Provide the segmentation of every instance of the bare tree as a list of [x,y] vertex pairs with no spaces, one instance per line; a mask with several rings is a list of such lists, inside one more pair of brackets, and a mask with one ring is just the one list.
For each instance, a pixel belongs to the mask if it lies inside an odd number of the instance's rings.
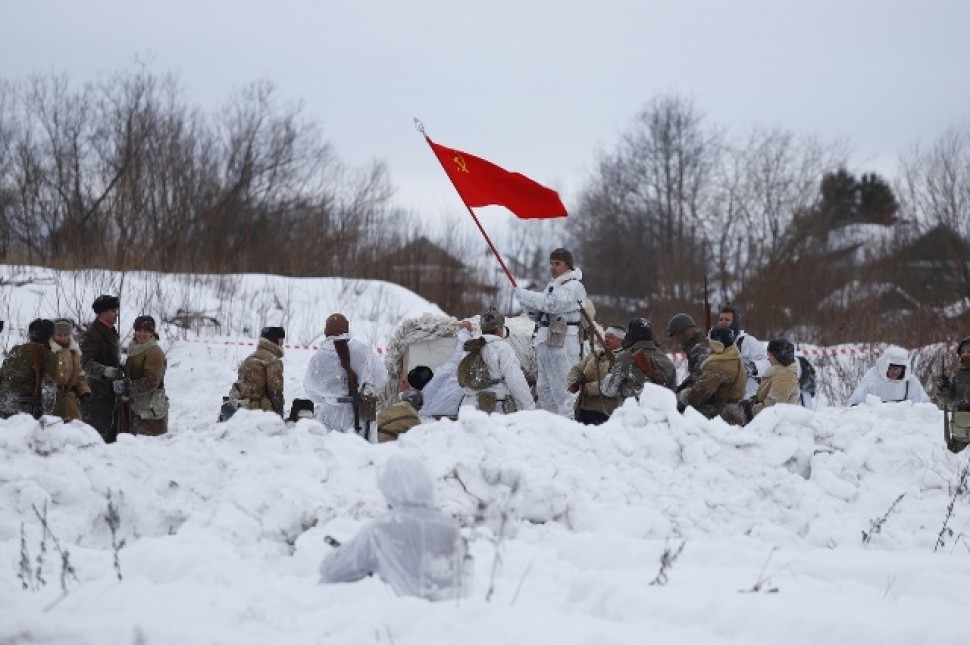
[[625,317],[647,309],[672,311],[687,302],[700,300],[706,261],[705,223],[714,191],[714,173],[721,151],[721,136],[716,128],[709,127],[691,101],[675,96],[662,96],[649,103],[637,116],[613,152],[602,154],[592,180],[583,191],[571,226],[588,273],[586,280],[590,292],[599,295],[598,303]]
[[920,275],[926,288],[939,293],[936,298],[942,305],[948,301],[961,300],[965,303],[970,302],[970,208],[970,127],[949,129],[927,148],[916,144],[901,160],[901,176],[897,186],[903,215],[914,221],[916,232],[924,237],[924,242],[932,246],[931,275]]
[[718,172],[717,198],[711,201],[712,214],[709,219],[710,237],[721,301],[732,300],[761,269],[782,259],[793,218],[797,214],[815,206],[819,200],[818,181],[825,171],[843,163],[847,153],[843,143],[824,145],[813,138],[797,139],[793,133],[779,129],[755,128],[739,143],[725,146]]

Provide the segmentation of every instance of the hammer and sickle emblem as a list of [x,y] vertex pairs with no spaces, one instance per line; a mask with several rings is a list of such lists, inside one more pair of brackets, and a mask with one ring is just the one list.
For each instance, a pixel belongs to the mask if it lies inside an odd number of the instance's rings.
[[456,164],[461,172],[468,173],[467,164],[463,157],[461,155],[457,155],[452,159]]

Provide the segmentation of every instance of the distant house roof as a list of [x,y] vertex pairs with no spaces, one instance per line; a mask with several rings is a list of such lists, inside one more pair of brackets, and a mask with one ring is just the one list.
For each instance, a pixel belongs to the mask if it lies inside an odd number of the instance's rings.
[[451,255],[441,247],[433,243],[426,236],[422,236],[405,245],[392,251],[384,256],[384,261],[396,265],[412,265],[432,266],[460,270],[466,267],[460,260]]
[[889,257],[885,261],[898,272],[897,282],[919,298],[922,304],[940,308],[944,308],[955,301],[964,300],[968,295],[967,275],[970,271],[970,244],[952,229],[941,225],[930,230],[911,242]]
[[909,261],[919,261],[923,260],[938,261],[952,260],[954,258],[966,258],[970,253],[970,243],[966,240],[962,239],[960,235],[945,225],[938,225],[908,245],[897,254],[897,258]]

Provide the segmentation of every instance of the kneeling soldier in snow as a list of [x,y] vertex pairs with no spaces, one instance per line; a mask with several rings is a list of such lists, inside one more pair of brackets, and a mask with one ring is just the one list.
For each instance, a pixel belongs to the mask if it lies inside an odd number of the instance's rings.
[[959,360],[959,366],[952,376],[941,376],[937,382],[937,387],[940,394],[944,399],[945,408],[949,414],[945,415],[945,437],[947,441],[947,448],[954,453],[958,453],[965,449],[970,443],[970,337],[966,337],[958,344],[957,353]]
[[54,413],[66,422],[82,418],[80,404],[92,394],[82,370],[80,345],[72,338],[73,323],[65,319],[60,319],[54,322],[54,333],[50,346],[58,361],[58,371],[56,380],[57,390]]
[[884,402],[898,402],[908,400],[915,403],[926,402],[930,400],[921,382],[912,369],[909,352],[901,347],[890,346],[876,359],[876,364],[865,373],[848,400],[848,405],[853,406],[865,403],[869,394],[877,396]]
[[465,354],[458,366],[458,381],[464,393],[462,405],[472,404],[484,412],[510,413],[519,410],[530,410],[536,407],[515,351],[505,339],[505,318],[492,307],[480,316],[481,336],[466,341],[464,345]]
[[407,379],[410,388],[400,393],[400,402],[387,406],[377,412],[378,442],[384,442],[393,441],[413,427],[422,423],[419,414],[423,404],[422,389],[433,377],[433,371],[427,366],[421,365],[414,368],[408,372]]
[[304,380],[304,388],[309,397],[316,405],[316,419],[332,431],[345,432],[352,431],[373,443],[377,442],[375,422],[376,418],[376,396],[385,386],[388,379],[387,369],[372,347],[349,335],[349,321],[343,314],[335,313],[327,318],[324,331],[326,337],[318,351],[311,357]]
[[238,379],[233,385],[223,407],[219,420],[226,420],[239,408],[254,410],[272,411],[283,417],[284,413],[283,370],[283,354],[282,341],[285,337],[285,330],[281,327],[263,327],[256,351],[245,359],[238,368]]
[[620,350],[622,342],[626,334],[626,330],[619,326],[610,326],[605,331],[603,337],[605,347],[586,354],[581,361],[572,367],[567,377],[568,388],[571,393],[577,393],[575,420],[585,424],[596,425],[604,423],[616,408],[619,402],[615,396],[605,396],[601,390],[601,385],[615,361],[615,354]]
[[432,600],[447,600],[462,596],[470,586],[471,559],[456,522],[434,508],[434,486],[430,475],[422,463],[412,458],[395,455],[378,471],[377,484],[392,509],[388,514],[369,523],[352,539],[341,545],[330,539],[336,547],[323,561],[320,567],[321,583],[352,582],[374,573],[378,574],[397,594],[414,596]]
[[644,384],[650,382],[674,390],[676,386],[676,369],[672,362],[662,351],[654,339],[650,321],[644,318],[630,320],[626,334],[622,342],[623,351],[618,355],[616,363],[604,381],[600,391],[605,395],[617,397],[621,401],[629,397],[639,397],[643,390]]
[[[703,363],[700,377],[694,385],[681,391],[678,395],[678,409],[682,412],[690,405],[709,418],[721,415],[728,403],[737,403],[745,394],[747,374],[734,340],[733,331],[728,327],[715,327],[709,333],[712,354]],[[724,419],[729,422],[737,424],[743,422],[735,416]]]
[[37,319],[30,323],[28,330],[29,342],[12,347],[0,369],[0,418],[6,418],[19,413],[29,414],[38,419],[44,414],[53,414],[56,393],[57,359],[48,345],[54,331],[54,323],[46,319]]

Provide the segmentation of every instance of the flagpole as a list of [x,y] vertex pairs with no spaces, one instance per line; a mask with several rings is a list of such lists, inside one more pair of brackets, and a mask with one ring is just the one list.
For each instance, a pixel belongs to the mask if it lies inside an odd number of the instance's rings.
[[[487,243],[513,287],[518,287],[517,283],[505,263],[503,259],[473,211],[446,171],[446,175],[449,179],[455,188],[463,204]],[[425,131],[424,125],[418,118],[414,118],[415,128],[423,135],[434,155],[434,149],[431,145],[431,141]],[[438,159],[437,154],[434,158]]]

